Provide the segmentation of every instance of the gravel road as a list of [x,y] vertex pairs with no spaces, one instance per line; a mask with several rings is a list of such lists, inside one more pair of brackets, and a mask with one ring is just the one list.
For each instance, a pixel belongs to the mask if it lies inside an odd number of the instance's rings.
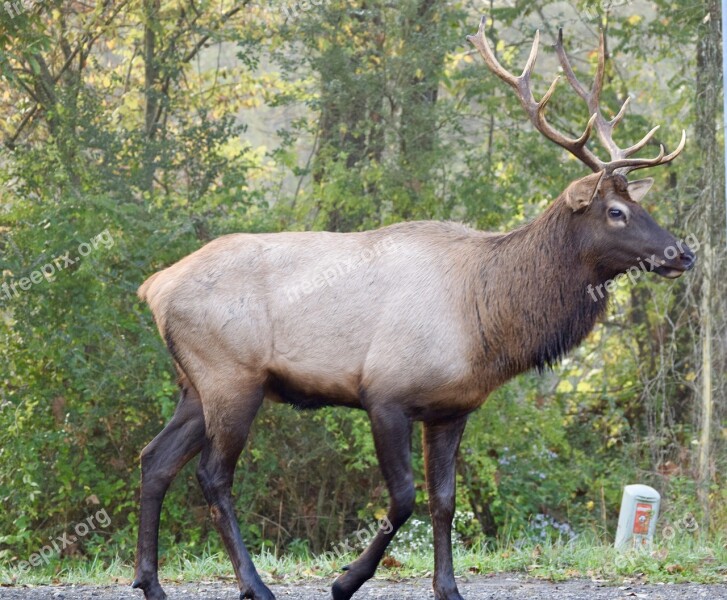
[[[516,576],[499,576],[495,577],[470,577],[458,583],[460,591],[467,600],[629,600],[633,599],[660,600],[727,600],[727,585],[672,584],[662,585],[625,584],[620,586],[610,586],[585,580],[577,580],[555,583],[523,579]],[[16,587],[0,588],[0,599],[16,600],[142,600],[142,593],[121,585],[105,586],[78,586]],[[396,582],[379,580],[367,583],[355,596],[355,600],[433,600],[430,579],[415,579]],[[170,600],[196,599],[213,600],[239,600],[234,586],[226,583],[203,582],[199,583],[165,587]],[[278,600],[330,600],[329,582],[313,583],[305,583],[271,586]]]

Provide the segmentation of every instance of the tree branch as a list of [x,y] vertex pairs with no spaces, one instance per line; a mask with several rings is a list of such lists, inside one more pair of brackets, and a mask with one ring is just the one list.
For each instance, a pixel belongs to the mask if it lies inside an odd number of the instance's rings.
[[[83,34],[79,43],[67,58],[59,71],[52,79],[54,84],[58,82],[72,64],[74,59],[79,52],[87,45],[89,52],[91,47],[105,31],[105,30],[113,21],[122,9],[128,4],[130,0],[122,0],[115,8],[109,17],[105,20],[100,29],[95,35],[91,35],[90,30]],[[40,108],[40,104],[36,104],[33,108],[27,111],[13,135],[8,138],[4,141],[4,145],[10,149],[14,149],[17,140],[24,129],[31,121]],[[106,0],[104,8],[110,4],[110,0]],[[31,94],[30,94],[33,99],[38,100]],[[92,28],[96,23],[91,23]]]
[[[213,35],[210,33],[202,36],[192,48],[187,53],[181,60],[181,64],[187,64],[193,60],[206,43]],[[245,0],[241,4],[225,12],[220,19],[221,23],[226,21],[239,12],[250,3],[251,0]],[[164,97],[168,99],[172,78],[169,73],[165,78],[161,91]],[[155,124],[158,124],[161,119],[164,109],[164,103],[159,103],[155,119]],[[170,47],[182,36],[182,32],[170,42]],[[198,19],[194,19],[194,23]]]

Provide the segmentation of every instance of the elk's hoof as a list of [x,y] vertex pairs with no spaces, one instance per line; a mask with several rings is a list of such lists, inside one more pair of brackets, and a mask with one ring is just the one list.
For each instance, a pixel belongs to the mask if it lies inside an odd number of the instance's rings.
[[333,600],[349,600],[353,595],[372,575],[359,573],[349,565],[343,568],[344,573],[335,580],[332,586],[332,596]]
[[262,587],[254,590],[249,590],[245,592],[241,592],[240,596],[240,600],[275,600],[275,596],[266,586],[262,585]]
[[332,596],[333,600],[349,600],[355,592],[350,590],[344,585],[337,580],[332,584]]
[[456,587],[445,589],[435,589],[434,594],[435,600],[464,600],[463,598]]
[[137,577],[132,584],[132,588],[137,589],[142,589],[146,600],[165,600],[168,598],[157,580],[151,581],[145,581]]

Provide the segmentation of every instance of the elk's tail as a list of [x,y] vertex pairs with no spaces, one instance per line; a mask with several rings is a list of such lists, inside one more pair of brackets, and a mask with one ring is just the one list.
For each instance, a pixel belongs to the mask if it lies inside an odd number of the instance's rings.
[[137,292],[138,297],[143,301],[148,302],[149,300],[148,293],[151,286],[154,281],[162,273],[160,271],[153,274],[144,281],[138,289]]

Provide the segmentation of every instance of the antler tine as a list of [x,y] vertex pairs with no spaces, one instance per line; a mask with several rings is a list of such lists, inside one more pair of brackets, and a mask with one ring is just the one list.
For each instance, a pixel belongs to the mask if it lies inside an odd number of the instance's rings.
[[508,71],[500,64],[490,46],[485,34],[486,26],[486,17],[482,16],[477,34],[473,35],[468,35],[466,38],[480,53],[488,67],[501,79],[516,89],[518,89],[518,78]]
[[[545,109],[556,88],[559,77],[554,80],[546,93],[539,102],[535,100],[530,85],[530,80],[537,57],[539,46],[539,30],[535,35],[529,56],[521,75],[517,77],[505,69],[497,60],[486,38],[486,17],[482,17],[477,34],[473,36],[467,36],[467,40],[475,46],[482,56],[489,69],[509,85],[515,89],[518,98],[533,125],[547,138],[567,150],[595,171],[603,170],[603,162],[587,148],[586,144],[591,134],[593,125],[597,122],[597,114],[592,115],[583,134],[575,139],[570,138],[555,130],[547,121],[545,117]],[[566,76],[575,78],[571,68],[570,73],[566,72]]]
[[578,144],[584,146],[587,142],[590,137],[591,132],[598,115],[595,113],[590,117],[585,130],[581,137],[577,141]]
[[620,109],[614,118],[609,122],[613,130],[616,126],[623,118],[630,103],[630,96],[627,96]]
[[686,130],[682,130],[682,134],[680,142],[675,150],[663,159],[663,163],[671,162],[675,158],[682,152],[685,146],[686,142]]
[[[537,117],[542,127],[552,129],[545,119],[544,113],[547,104],[554,92],[560,79],[560,76],[556,76],[547,92],[537,104]],[[584,147],[590,137],[593,125],[596,119],[597,115],[593,114],[589,120],[583,133],[579,138],[574,139],[564,138],[575,149]],[[571,150],[570,147],[565,149]]]
[[660,126],[657,125],[644,136],[640,141],[628,148],[623,150],[622,153],[624,158],[628,157],[634,154],[644,147],[651,139],[655,133],[659,130]]
[[[631,159],[627,158],[612,162],[607,165],[608,171],[615,172],[625,175],[631,171],[635,170],[669,163],[677,157],[684,149],[686,142],[686,131],[682,129],[682,134],[680,142],[675,150],[669,154],[665,156],[665,150],[663,144],[660,144],[660,151],[657,157],[650,159]],[[650,137],[655,131],[656,127],[646,136]]]
[[561,77],[556,76],[549,88],[545,94],[537,104],[538,112],[544,114],[544,111],[547,104],[554,92]]
[[589,108],[594,113],[594,109],[599,107],[600,103],[600,96],[602,91],[605,74],[606,44],[604,30],[600,29],[599,47],[598,56],[598,63],[596,73],[589,98],[588,99],[591,105]]
[[581,98],[587,101],[588,99],[588,94],[580,83],[575,74],[565,51],[563,43],[563,32],[562,28],[559,28],[558,39],[554,47],[562,68],[571,86]]
[[524,81],[529,81],[531,75],[535,64],[539,48],[539,42],[540,34],[539,30],[536,30],[530,54],[527,61],[522,73],[520,79]]

